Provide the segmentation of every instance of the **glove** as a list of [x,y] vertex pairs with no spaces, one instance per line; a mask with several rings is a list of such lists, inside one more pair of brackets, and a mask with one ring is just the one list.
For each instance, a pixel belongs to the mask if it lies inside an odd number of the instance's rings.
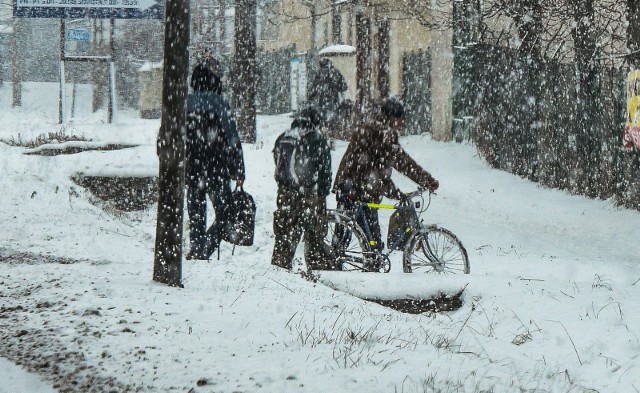
[[406,198],[406,194],[399,189],[400,188],[395,187],[391,193],[392,198],[395,199],[402,201],[404,201]]
[[354,190],[352,189],[347,192],[343,193],[344,196],[350,201],[355,201],[356,199],[356,194]]
[[236,188],[242,188],[244,181],[244,177],[238,177],[236,180]]
[[342,184],[339,186],[334,188],[337,198],[345,200],[354,201],[356,200],[356,193],[353,187],[349,184]]
[[432,179],[429,183],[428,189],[432,192],[436,191],[439,187],[439,181],[435,179]]

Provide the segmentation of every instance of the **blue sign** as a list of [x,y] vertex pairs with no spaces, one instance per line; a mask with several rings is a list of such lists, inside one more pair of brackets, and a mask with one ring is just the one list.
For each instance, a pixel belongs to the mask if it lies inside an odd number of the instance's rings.
[[64,18],[125,19],[161,19],[164,17],[163,0],[13,0],[14,17],[33,18]]
[[90,35],[89,31],[85,29],[71,29],[66,31],[66,39],[69,41],[89,41]]

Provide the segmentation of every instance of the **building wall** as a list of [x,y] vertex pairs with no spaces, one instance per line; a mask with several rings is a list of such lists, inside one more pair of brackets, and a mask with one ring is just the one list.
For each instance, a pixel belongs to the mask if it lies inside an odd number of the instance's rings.
[[[369,7],[366,12],[371,21],[372,29],[371,33],[372,45],[371,57],[372,83],[371,93],[374,98],[379,97],[377,69],[378,62],[376,21],[389,16],[390,25],[389,56],[390,95],[399,95],[403,92],[402,79],[402,63],[404,53],[413,51],[430,49],[432,53],[432,127],[434,138],[444,140],[451,138],[452,107],[451,103],[453,63],[451,31],[429,31],[416,20],[398,13],[386,15],[377,10],[381,8]],[[266,47],[279,47],[295,44],[298,52],[307,53],[312,49],[310,9],[295,0],[282,0],[278,10],[283,14],[300,18],[294,21],[281,19],[277,34],[278,40],[263,44]],[[316,20],[316,42],[319,50],[326,42],[326,37],[331,44],[331,13],[327,2],[318,2],[316,12],[324,14]],[[355,99],[356,75],[355,55],[350,57],[330,57],[334,64],[344,75],[349,87],[346,98]],[[341,43],[355,46],[355,11],[352,5],[344,4],[342,8]],[[449,8],[450,4],[444,4],[445,11]],[[330,31],[327,35],[327,25]]]
[[345,79],[348,85],[348,89],[345,93],[343,98],[348,99],[355,101],[356,93],[356,69],[355,54],[350,56],[325,56],[330,59],[333,65],[341,72]]
[[[431,47],[432,56],[432,135],[435,140],[444,141],[448,141],[452,139],[452,130],[453,110],[452,106],[453,84],[453,30],[437,30],[432,33]],[[437,10],[446,14],[452,12],[452,6],[451,2],[446,2],[442,3],[434,2],[442,5],[437,6]]]
[[[138,69],[144,61],[161,61],[163,54],[163,22],[156,20],[123,20],[117,19],[115,23],[115,55],[117,102],[121,107],[137,107],[139,91]],[[21,82],[58,82],[60,77],[60,20],[43,18],[17,18],[15,24],[15,30],[18,41],[17,53],[18,59],[16,66]],[[66,55],[109,55],[109,21],[80,20],[72,21],[67,20],[66,29],[85,28],[91,33],[90,42],[83,43],[72,41],[66,41]],[[103,63],[68,61],[65,65],[65,79],[67,83],[93,83],[98,79],[106,86],[108,79],[107,65]],[[4,34],[6,42],[1,55],[5,61],[4,80],[11,81],[13,61],[13,51],[10,34]],[[97,26],[101,25],[105,43],[101,46],[93,42],[96,35],[99,41],[100,34],[95,34],[94,21]]]
[[[391,94],[398,95],[402,90],[401,82],[402,78],[402,57],[404,52],[429,48],[432,38],[431,33],[416,21],[397,13],[386,15],[379,12],[377,7],[369,7],[366,12],[372,23],[372,79],[374,83],[372,94],[377,95],[377,69],[375,65],[377,61],[376,25],[375,21],[386,16],[390,16],[390,82]],[[311,37],[311,24],[309,8],[297,0],[282,0],[277,11],[282,14],[293,18],[280,17],[277,35],[278,40],[262,43],[265,48],[281,47],[295,44],[298,51],[304,53],[310,52],[312,46]],[[325,44],[332,44],[330,3],[322,1],[316,3],[316,12],[321,15],[316,22],[316,36],[317,49],[321,49]],[[344,4],[341,9],[342,17],[342,43],[351,45],[355,45],[354,18],[355,13],[352,5]],[[338,60],[338,69],[344,63],[346,77],[351,81],[350,86],[355,83],[355,72],[349,60]]]
[[277,24],[275,28],[277,30],[275,34],[277,38],[275,41],[265,41],[260,43],[267,49],[273,49],[295,45],[300,53],[306,53],[312,48],[312,38],[310,12],[309,7],[302,4],[302,2],[294,0],[282,0],[273,11],[272,17]]
[[431,85],[432,91],[432,135],[435,140],[447,141],[452,139],[452,90],[453,74],[452,31],[439,31],[433,32],[431,44],[432,54],[432,81]]
[[399,95],[402,91],[402,57],[405,52],[409,52],[421,49],[426,49],[430,47],[431,39],[431,33],[414,20],[392,20],[391,26],[390,39],[390,59],[391,95]]

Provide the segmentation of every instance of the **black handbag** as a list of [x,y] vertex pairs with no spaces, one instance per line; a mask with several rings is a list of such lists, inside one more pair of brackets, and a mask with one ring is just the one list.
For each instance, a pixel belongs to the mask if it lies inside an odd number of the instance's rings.
[[249,246],[253,245],[255,229],[255,224],[256,206],[253,197],[241,187],[233,191],[229,205],[228,220],[222,235],[222,240],[238,246]]

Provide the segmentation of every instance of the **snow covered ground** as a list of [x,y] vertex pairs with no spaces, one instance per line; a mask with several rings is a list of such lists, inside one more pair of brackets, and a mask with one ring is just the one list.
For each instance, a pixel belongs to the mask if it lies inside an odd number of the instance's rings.
[[[0,140],[31,140],[41,134],[61,131],[100,143],[138,144],[134,148],[53,156],[23,155],[25,149],[0,143],[0,223],[0,357],[0,392],[96,391],[201,392],[436,392],[519,391],[564,392],[640,392],[640,274],[639,263],[640,212],[617,208],[612,201],[593,200],[549,189],[486,166],[470,144],[436,143],[427,135],[402,138],[402,145],[440,181],[441,187],[423,218],[454,231],[466,246],[471,262],[471,275],[459,276],[406,275],[394,264],[389,274],[325,272],[320,280],[359,293],[430,295],[442,288],[465,288],[462,308],[450,313],[406,315],[269,266],[273,243],[271,220],[276,201],[271,149],[276,136],[291,122],[287,116],[259,116],[257,143],[244,145],[247,174],[245,189],[254,195],[258,208],[255,244],[248,248],[223,246],[219,260],[183,262],[184,289],[170,288],[152,281],[155,209],[125,214],[106,208],[69,178],[78,173],[93,175],[150,176],[158,174],[154,143],[160,121],[139,119],[135,111],[118,111],[113,124],[105,123],[105,112],[90,113],[89,86],[81,86],[74,119],[61,128],[57,123],[57,86],[53,84],[25,84],[22,108],[10,107],[11,85],[0,86]],[[338,140],[333,156],[334,171],[347,144]],[[398,183],[411,190],[411,182],[398,175]]]

